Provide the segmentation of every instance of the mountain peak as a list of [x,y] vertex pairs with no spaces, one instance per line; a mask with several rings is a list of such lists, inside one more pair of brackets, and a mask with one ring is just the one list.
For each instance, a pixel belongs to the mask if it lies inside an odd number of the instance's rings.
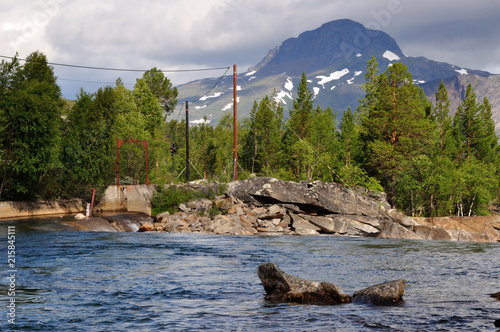
[[314,30],[301,33],[297,38],[290,38],[286,40],[278,47],[272,49],[260,63],[248,70],[251,71],[258,71],[258,75],[262,77],[279,74],[285,72],[290,76],[298,76],[304,71],[310,73],[329,67],[343,68],[352,61],[362,61],[365,65],[368,58],[375,54],[382,54],[387,50],[398,57],[405,57],[393,38],[381,31],[368,29],[359,23],[348,19],[341,19],[326,23]]

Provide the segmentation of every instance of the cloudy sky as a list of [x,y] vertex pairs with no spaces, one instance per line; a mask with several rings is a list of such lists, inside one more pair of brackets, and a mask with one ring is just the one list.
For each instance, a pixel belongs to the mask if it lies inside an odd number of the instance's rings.
[[[448,62],[465,68],[485,70],[496,74],[500,74],[500,1],[496,0],[281,0],[150,0],[143,1],[93,0],[3,0],[0,4],[0,56],[13,56],[17,51],[22,59],[37,49],[46,54],[49,62],[98,67],[135,69],[141,70],[155,67],[166,70],[180,70],[231,66],[236,63],[239,72],[245,72],[247,68],[260,62],[267,52],[289,38],[296,37],[302,32],[315,29],[327,22],[348,17],[370,28],[380,29],[393,37],[407,56],[424,56],[432,60]],[[73,100],[81,87],[92,93],[100,86],[113,84],[118,77],[131,86],[142,73],[82,69],[72,67],[54,66],[64,96]],[[215,77],[223,75],[224,69],[205,72],[167,72],[166,74],[175,85],[206,76]]]

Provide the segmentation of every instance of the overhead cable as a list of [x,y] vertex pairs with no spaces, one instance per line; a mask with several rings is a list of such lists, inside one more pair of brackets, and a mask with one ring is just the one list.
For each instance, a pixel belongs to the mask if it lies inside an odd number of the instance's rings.
[[[149,69],[139,69],[121,68],[117,68],[101,67],[80,65],[59,63],[53,62],[47,62],[47,64],[55,66],[59,66],[75,68],[95,70],[111,71],[132,72],[144,72]],[[208,68],[186,69],[160,69],[160,71],[165,72],[189,72],[208,71],[212,71],[225,69],[229,69],[231,67],[216,67],[212,68]],[[17,58],[18,60],[25,61],[29,62],[29,61],[33,62],[33,60],[25,59],[16,57],[0,55],[0,58],[11,59]]]

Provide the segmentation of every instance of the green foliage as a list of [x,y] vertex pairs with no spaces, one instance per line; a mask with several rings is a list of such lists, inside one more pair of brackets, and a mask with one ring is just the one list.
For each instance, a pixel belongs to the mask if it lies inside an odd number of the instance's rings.
[[181,186],[171,186],[159,188],[151,199],[152,209],[152,214],[153,216],[160,213],[165,212],[173,213],[178,210],[179,205],[193,200],[198,198],[214,200],[216,196],[221,195],[226,188],[222,185],[215,187],[205,187],[199,190],[194,190],[194,189]]
[[[365,93],[356,112],[346,109],[338,125],[335,110],[313,106],[314,96],[309,89],[306,74],[302,75],[289,117],[285,121],[283,106],[277,102],[274,94],[254,103],[250,118],[238,122],[238,169],[241,179],[251,173],[293,181],[306,180],[336,181],[353,188],[360,186],[376,191],[386,191],[391,204],[413,216],[479,215],[488,213],[488,203],[500,200],[500,151],[488,99],[478,102],[472,86],[468,87],[464,98],[453,118],[449,115],[450,102],[443,82],[436,94],[436,103],[432,106],[420,88],[412,83],[412,76],[404,65],[395,63],[380,74],[374,57],[367,64],[366,82],[362,87]],[[146,71],[131,91],[118,79],[114,87],[99,88],[95,93],[81,91],[74,102],[63,100],[52,69],[43,54],[35,51],[22,66],[17,59],[0,63],[0,200],[13,200],[64,197],[88,197],[92,188],[102,188],[115,182],[117,139],[148,141],[148,164],[145,163],[145,149],[142,144],[128,143],[120,147],[120,183],[144,183],[147,165],[150,182],[163,188],[167,184],[183,181],[186,164],[186,120],[165,122],[165,115],[171,112],[177,100],[177,91],[157,68]],[[232,113],[227,113],[215,127],[206,123],[190,127],[190,180],[203,179],[232,182],[234,162]],[[179,204],[198,197],[211,198],[215,193],[196,193],[180,188],[170,187],[155,194],[153,206],[155,212],[174,211]],[[172,155],[168,149],[175,144],[177,150]],[[215,205],[211,214],[221,213]]]
[[149,88],[152,93],[157,99],[162,107],[164,112],[166,116],[172,113],[177,104],[177,100],[178,94],[177,88],[173,87],[169,79],[165,77],[162,71],[156,68],[152,68],[144,73],[143,78],[144,81]]
[[[56,85],[52,67],[48,65],[46,57],[37,51],[28,56],[25,65],[21,66],[16,58],[9,63],[4,61],[0,64],[1,81],[0,92],[1,97],[0,106],[0,149],[2,157],[0,163],[0,198],[13,200],[38,198],[51,194],[46,185],[52,181],[51,175],[58,173],[59,166],[59,158],[61,115],[63,104],[60,94],[60,88]],[[50,189],[58,190],[50,185]]]

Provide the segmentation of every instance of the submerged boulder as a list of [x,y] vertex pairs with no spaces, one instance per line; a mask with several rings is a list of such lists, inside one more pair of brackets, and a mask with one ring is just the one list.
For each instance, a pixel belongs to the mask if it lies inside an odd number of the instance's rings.
[[83,220],[67,221],[60,223],[66,225],[73,227],[76,230],[82,231],[101,232],[118,232],[118,230],[105,220],[101,218],[91,218]]
[[351,302],[350,296],[344,293],[337,285],[326,282],[319,283],[310,281],[284,273],[275,263],[268,262],[260,265],[258,268],[258,276],[267,294],[266,299],[277,302],[292,302],[305,303],[328,304],[338,304]]
[[152,222],[152,218],[146,214],[136,213],[132,214],[128,213],[124,213],[122,214],[118,214],[106,216],[103,216],[102,219],[106,220],[120,232],[138,232],[141,226],[142,225],[149,222],[150,223]]
[[354,293],[352,298],[353,302],[358,303],[372,303],[378,305],[391,305],[398,304],[402,299],[404,293],[406,282],[404,279],[400,279],[372,286],[356,292]]

